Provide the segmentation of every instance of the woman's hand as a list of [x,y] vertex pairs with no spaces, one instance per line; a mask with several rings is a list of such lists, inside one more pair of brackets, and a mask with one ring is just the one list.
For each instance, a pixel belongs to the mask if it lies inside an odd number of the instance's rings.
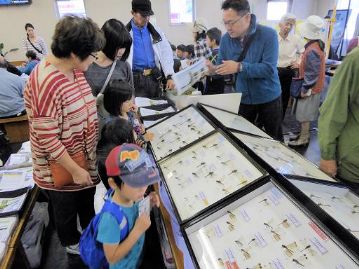
[[77,169],[76,169],[72,175],[74,183],[80,185],[86,186],[90,186],[94,184],[93,183],[90,176],[89,172],[84,169],[80,167]]
[[143,139],[144,138],[146,142],[151,141],[154,139],[154,133],[147,131],[149,132],[147,132],[143,135]]

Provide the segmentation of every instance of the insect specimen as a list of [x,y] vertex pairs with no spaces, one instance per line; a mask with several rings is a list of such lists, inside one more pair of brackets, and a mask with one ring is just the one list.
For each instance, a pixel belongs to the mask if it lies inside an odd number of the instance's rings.
[[353,214],[359,214],[359,211],[356,211],[354,210],[350,212]]
[[300,251],[301,252],[302,252],[312,247],[310,246],[312,245],[307,245],[305,248]]
[[196,177],[198,177],[198,175],[194,172],[192,172],[192,175]]
[[267,223],[264,223],[265,226],[271,230],[273,230],[273,227]]
[[303,267],[305,266],[296,259],[293,259],[292,261],[297,264]]
[[238,170],[232,170],[234,171],[230,171],[232,172],[227,175],[229,175],[234,174],[238,172]]
[[224,191],[225,194],[229,194],[230,192],[226,189],[225,188],[221,190]]
[[228,224],[228,228],[231,232],[232,231],[236,228],[235,227],[231,222],[227,221],[225,222]]
[[224,185],[222,181],[220,180],[216,180],[216,183],[223,185]]
[[206,164],[205,162],[201,162],[197,167],[197,168],[202,166]]
[[250,253],[247,251],[243,249],[241,249],[241,251],[243,254],[245,258],[246,259],[250,259],[251,257]]
[[218,262],[220,266],[224,267],[224,263],[222,259],[220,258],[218,258]]
[[280,241],[281,239],[280,235],[276,232],[273,230],[271,232],[273,236],[273,237],[276,241]]
[[243,245],[243,243],[241,241],[237,240],[233,241],[240,247],[244,246]]
[[290,225],[287,219],[283,220],[279,225],[281,225],[285,228],[289,228],[290,226]]
[[236,220],[236,215],[231,212],[232,211],[227,211],[227,212],[229,215],[230,219],[234,220],[235,218]]
[[229,162],[231,161],[229,160],[221,162],[221,164],[225,165]]
[[214,172],[210,172],[204,177],[210,177],[214,175]]
[[320,199],[322,198],[313,194],[310,194],[310,198],[316,198]]
[[209,148],[210,148],[218,146],[218,144],[214,144],[208,147]]
[[318,206],[325,207],[331,207],[331,205],[326,204],[318,203]]
[[265,205],[269,205],[268,199],[266,198],[258,202],[260,203],[264,203]]
[[294,254],[294,251],[292,249],[297,247],[297,246],[296,242],[294,242],[288,245],[286,245],[282,244],[282,248],[286,249],[285,250],[286,255],[290,257]]
[[341,200],[341,198],[334,196],[332,196],[331,199],[334,200]]
[[252,238],[249,242],[248,245],[249,245],[256,241],[256,238]]

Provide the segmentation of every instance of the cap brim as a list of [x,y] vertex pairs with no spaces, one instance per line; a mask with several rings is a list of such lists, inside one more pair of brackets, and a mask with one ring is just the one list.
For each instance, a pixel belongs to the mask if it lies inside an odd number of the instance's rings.
[[154,12],[152,10],[148,11],[143,11],[139,10],[138,12],[144,17],[146,17],[154,15]]
[[159,171],[155,168],[151,167],[153,168],[147,169],[140,169],[142,170],[136,173],[131,173],[127,175],[121,175],[121,178],[123,182],[131,187],[136,188],[140,188],[151,185],[155,183],[160,181]]

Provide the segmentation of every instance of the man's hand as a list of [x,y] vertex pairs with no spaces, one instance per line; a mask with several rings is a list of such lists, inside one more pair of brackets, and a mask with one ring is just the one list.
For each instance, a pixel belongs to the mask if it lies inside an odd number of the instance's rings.
[[208,72],[207,72],[209,76],[217,74],[216,73],[216,67],[211,61],[207,60],[206,59],[205,64],[208,69]]
[[239,72],[240,67],[241,63],[230,60],[226,61],[222,61],[224,62],[222,64],[217,66],[216,71],[217,74],[221,75],[225,75],[234,74],[238,72]]
[[335,177],[337,173],[337,164],[336,160],[325,160],[321,159],[320,162],[320,169],[327,174],[332,177]]
[[167,79],[166,90],[174,90],[175,88],[175,84],[173,80],[171,79],[169,79],[168,81]]

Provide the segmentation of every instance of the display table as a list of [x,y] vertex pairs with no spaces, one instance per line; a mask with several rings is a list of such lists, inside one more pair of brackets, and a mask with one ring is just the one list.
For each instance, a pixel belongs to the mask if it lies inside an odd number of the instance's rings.
[[23,209],[19,216],[19,221],[8,243],[6,251],[2,260],[0,264],[0,268],[3,269],[11,268],[16,256],[16,263],[22,265],[21,269],[22,268],[30,268],[23,248],[21,242],[22,234],[30,216],[39,194],[39,189],[36,185],[30,192],[27,198]]

